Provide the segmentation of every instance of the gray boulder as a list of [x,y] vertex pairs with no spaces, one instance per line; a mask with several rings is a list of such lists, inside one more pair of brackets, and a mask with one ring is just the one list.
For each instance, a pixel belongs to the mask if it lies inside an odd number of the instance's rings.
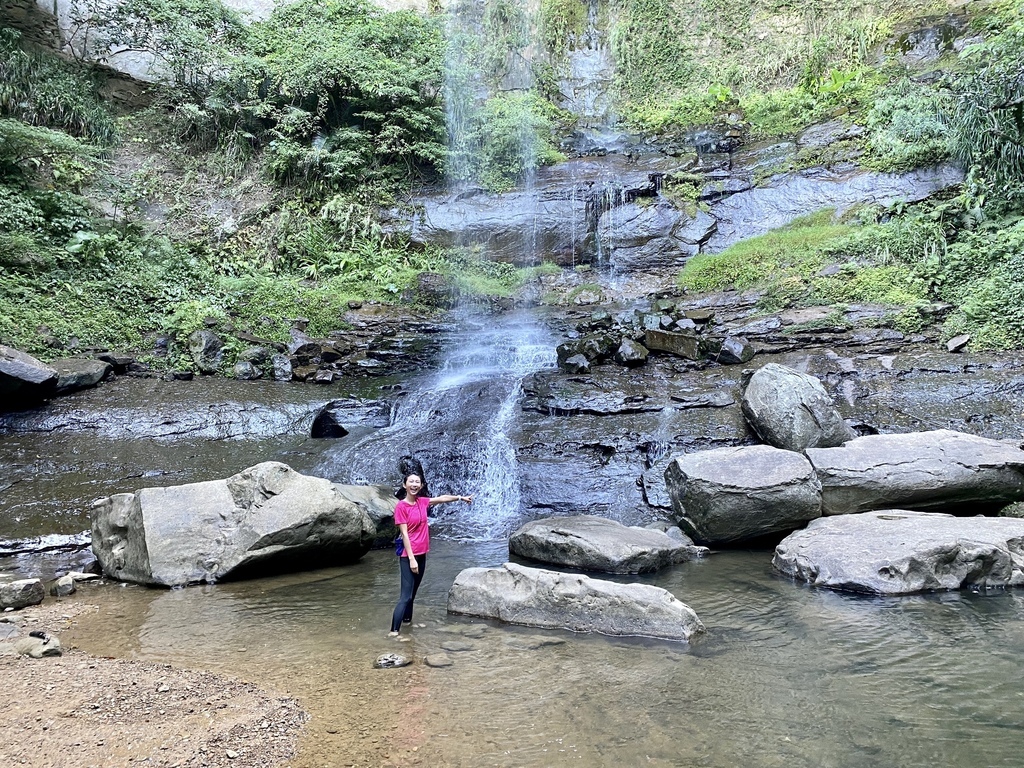
[[0,584],[0,611],[10,608],[15,610],[41,603],[45,596],[45,590],[42,581],[38,579],[24,579]]
[[498,568],[472,568],[464,570],[457,576],[448,596],[448,613],[485,617],[513,624],[610,635],[641,636],[683,641],[706,630],[695,612],[664,589],[644,584],[620,584],[579,575],[554,572],[507,563]]
[[29,400],[42,399],[53,394],[58,380],[58,372],[30,355],[0,344],[0,402],[6,403]]
[[279,353],[273,355],[271,359],[272,370],[272,374],[275,381],[291,381],[293,374],[293,370],[290,358],[284,354]]
[[50,595],[57,597],[65,597],[75,593],[76,587],[74,578],[70,574],[59,577],[50,587]]
[[664,473],[676,521],[696,542],[709,544],[733,542],[792,530],[821,515],[821,487],[809,462],[803,455],[766,446],[720,448],[683,455],[672,460]]
[[188,345],[190,353],[199,371],[204,374],[212,374],[217,373],[223,362],[224,350],[222,341],[214,332],[207,330],[197,330],[188,337]]
[[742,409],[750,425],[763,441],[776,447],[794,451],[803,451],[808,448],[831,447],[840,445],[856,436],[846,424],[818,379],[782,365],[769,363],[754,373],[747,386],[742,399]]
[[328,480],[302,475],[280,462],[264,462],[227,479],[163,488],[151,488],[101,499],[93,506],[92,547],[105,575],[121,580],[151,585],[174,586],[259,574],[269,569],[296,569],[352,562],[370,550],[377,530],[363,506],[347,498]]
[[627,527],[616,521],[594,516],[575,516],[535,520],[524,525],[509,538],[509,549],[512,554],[535,561],[585,570],[615,573],[636,573],[652,571],[681,562],[696,559],[707,553],[707,549],[678,541],[661,531],[636,527]]
[[54,361],[51,365],[58,373],[58,380],[56,386],[57,393],[61,394],[95,386],[112,372],[112,366],[107,362],[98,359],[80,358],[68,358]]
[[613,357],[615,362],[626,367],[639,367],[645,364],[648,358],[649,352],[645,347],[629,338],[623,338],[621,343]]
[[957,589],[965,586],[1000,587],[1024,585],[1024,520],[980,517],[960,518],[942,514],[902,510],[886,510],[814,520],[804,530],[793,533],[777,546],[772,565],[779,571],[809,584],[833,589],[889,595],[905,594],[924,591]]
[[389,541],[399,534],[394,523],[394,511],[397,499],[391,486],[365,485],[347,485],[335,484],[334,488],[338,494],[364,511],[370,519],[376,532],[375,544],[382,544],[384,539]]
[[823,515],[845,514],[896,507],[928,510],[970,505],[1000,506],[1024,499],[1024,451],[1003,442],[947,430],[897,435],[872,435],[856,438],[837,448],[808,449],[807,455],[821,483]]
[[726,365],[744,364],[750,361],[756,353],[755,348],[744,339],[736,337],[727,337],[722,342],[720,349],[715,357],[716,361],[721,364]]

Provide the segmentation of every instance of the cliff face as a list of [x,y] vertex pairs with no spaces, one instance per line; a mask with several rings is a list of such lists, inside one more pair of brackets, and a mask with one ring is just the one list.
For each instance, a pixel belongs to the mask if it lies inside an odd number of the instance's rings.
[[39,0],[0,0],[0,26],[8,26],[19,30],[28,42],[56,49],[61,48],[61,31],[57,19],[52,12],[54,4]]

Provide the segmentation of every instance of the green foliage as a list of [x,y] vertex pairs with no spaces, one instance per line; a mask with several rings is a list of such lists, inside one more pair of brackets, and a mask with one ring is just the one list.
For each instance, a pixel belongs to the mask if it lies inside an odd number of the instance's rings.
[[541,0],[539,16],[539,30],[541,39],[546,49],[557,59],[563,58],[568,51],[574,49],[578,40],[584,34],[589,12],[587,4],[582,0]]
[[97,82],[88,73],[65,62],[53,54],[25,51],[20,46],[20,33],[10,28],[0,28],[0,116],[11,118],[36,126],[62,129],[75,136],[105,144],[113,143],[117,134],[114,119],[101,101],[97,91]]
[[999,196],[1008,199],[1024,199],[1024,70],[1019,63],[1024,57],[1024,0],[1004,0],[995,19],[997,32],[985,42],[968,47],[962,56],[971,68],[967,74],[953,79],[954,102],[950,110],[953,155],[976,175],[987,179]]
[[618,20],[611,33],[611,45],[616,61],[616,78],[623,96],[636,104],[654,101],[660,97],[673,95],[691,80],[697,70],[694,45],[679,31],[691,28],[672,0],[612,0]]
[[437,24],[410,11],[387,13],[362,0],[305,0],[278,7],[268,20],[252,26],[252,55],[236,73],[244,75],[247,93],[246,106],[271,125],[268,167],[273,176],[286,184],[301,181],[319,195],[372,182],[394,182],[439,165],[444,156],[443,121],[439,90],[443,42]]
[[199,101],[208,96],[222,76],[231,56],[244,42],[246,29],[241,16],[218,0],[76,0],[71,15],[71,46],[87,57],[116,63],[117,57],[127,53],[142,53],[154,58],[153,74],[168,80]]
[[301,185],[306,196],[319,199],[340,190],[361,189],[366,200],[441,165],[445,150],[439,87],[443,42],[437,22],[410,11],[387,12],[364,0],[303,0],[278,6],[269,18],[246,27],[237,14],[217,0],[88,0],[79,4],[77,42],[95,56],[112,55],[121,47],[155,56],[157,73],[171,86],[162,96],[175,140],[193,142],[202,149],[219,149],[229,172],[242,168],[263,149],[267,173],[282,185]]
[[972,345],[977,348],[1024,348],[1024,218],[1013,217],[1005,220],[987,222],[974,231],[962,233],[961,237],[949,246],[940,264],[936,279],[938,297],[959,307],[949,321],[945,332],[950,336],[965,332],[972,334]]
[[811,95],[800,87],[766,92],[754,92],[743,100],[742,104],[753,138],[762,138],[791,135],[815,121],[820,113],[818,102]]
[[679,276],[679,285],[685,289],[697,292],[723,290],[730,287],[741,290],[763,285],[769,280],[777,284],[795,280],[802,281],[821,268],[825,262],[821,249],[823,245],[848,233],[850,227],[833,223],[831,210],[797,220],[786,227],[735,244],[720,254],[701,254],[688,260]]
[[950,144],[944,113],[949,107],[948,95],[938,89],[904,79],[881,90],[867,114],[865,123],[869,132],[866,144],[869,153],[862,163],[876,170],[891,172],[907,171],[917,167],[938,163],[949,158]]
[[548,114],[548,105],[535,95],[528,94],[502,94],[487,100],[473,122],[471,143],[477,147],[476,160],[472,163],[473,175],[492,191],[508,191],[518,181],[541,165],[551,164],[562,158],[551,143],[553,123]]

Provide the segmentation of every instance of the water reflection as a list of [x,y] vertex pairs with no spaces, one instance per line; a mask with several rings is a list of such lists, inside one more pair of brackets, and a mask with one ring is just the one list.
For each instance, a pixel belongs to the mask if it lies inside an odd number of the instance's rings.
[[[906,598],[867,598],[803,588],[772,573],[767,552],[727,552],[647,578],[693,606],[709,629],[708,637],[692,645],[547,632],[446,616],[446,593],[459,569],[475,565],[495,565],[506,559],[504,544],[438,542],[419,598],[413,641],[396,646],[383,637],[398,586],[393,554],[378,550],[351,567],[235,584],[162,592],[112,586],[93,593],[104,606],[101,614],[83,623],[80,642],[87,650],[205,668],[262,681],[298,695],[316,718],[338,719],[347,689],[393,698],[395,722],[413,713],[423,730],[405,737],[418,748],[416,760],[439,765],[558,766],[575,764],[693,766],[1018,765],[1024,719],[1018,682],[1024,656],[1024,598],[1016,592],[962,593]],[[419,661],[427,654],[446,653],[455,664],[435,670],[420,663],[390,675],[368,672],[373,657],[396,647]]]

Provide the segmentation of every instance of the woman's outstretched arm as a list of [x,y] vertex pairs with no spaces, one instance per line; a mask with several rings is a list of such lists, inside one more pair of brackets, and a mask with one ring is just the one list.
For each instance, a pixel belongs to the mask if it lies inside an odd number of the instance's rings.
[[472,503],[473,496],[453,495],[441,495],[443,496],[433,497],[428,500],[431,505],[437,504],[441,504],[460,501],[468,503]]

